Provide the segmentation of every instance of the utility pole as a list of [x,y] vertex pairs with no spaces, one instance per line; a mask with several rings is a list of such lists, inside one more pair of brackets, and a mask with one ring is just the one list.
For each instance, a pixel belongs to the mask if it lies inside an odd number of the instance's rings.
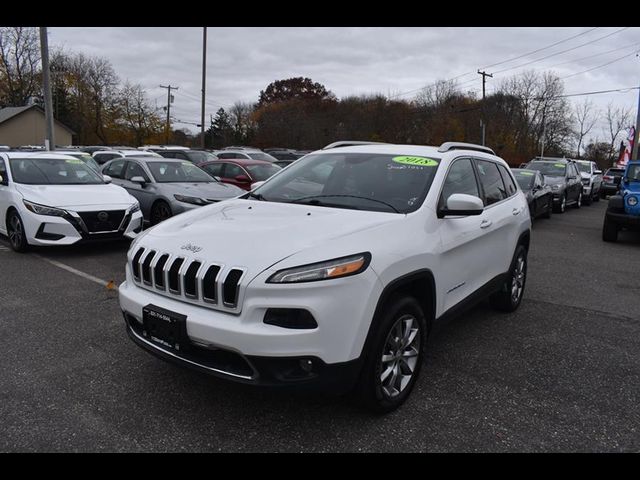
[[54,125],[50,79],[50,71],[48,49],[47,27],[40,27],[40,37],[43,79],[43,85],[45,101],[46,136],[45,141],[45,150],[55,150]]
[[201,117],[201,148],[204,149],[205,147],[205,129],[204,125],[205,115],[205,102],[206,80],[206,61],[207,39],[207,27],[203,27],[203,49],[202,72],[202,94]]
[[160,85],[161,88],[164,88],[168,90],[167,104],[167,108],[166,131],[166,144],[169,144],[170,128],[170,104],[172,103],[172,99],[171,92],[172,89],[176,90],[180,87],[171,86],[171,85],[166,86]]
[[545,141],[546,137],[546,108],[543,108],[542,122],[543,126],[543,130],[541,140],[541,153],[540,157],[543,158],[544,154]]
[[484,71],[478,70],[478,74],[482,75],[482,107],[481,111],[482,115],[481,121],[482,135],[482,145],[485,146],[485,118],[484,120],[485,114],[485,91],[486,77],[492,78],[493,76],[492,74],[488,74]]
[[[635,130],[633,148],[630,160],[638,160],[638,142],[639,138],[640,120],[640,87],[638,93],[638,107]],[[636,58],[640,56],[637,53]]]

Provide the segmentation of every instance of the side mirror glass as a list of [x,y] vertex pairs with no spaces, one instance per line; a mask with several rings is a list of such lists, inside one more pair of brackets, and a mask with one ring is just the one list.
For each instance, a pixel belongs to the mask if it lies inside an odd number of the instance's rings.
[[103,179],[106,184],[108,184],[112,183],[112,177],[111,177],[108,175],[103,175]]
[[466,194],[453,194],[446,200],[446,208],[438,210],[438,218],[443,218],[447,216],[470,216],[483,214],[484,206],[483,201],[479,198],[475,196]]
[[131,183],[132,182],[140,184],[143,188],[146,184],[146,180],[141,176],[135,176],[130,179]]

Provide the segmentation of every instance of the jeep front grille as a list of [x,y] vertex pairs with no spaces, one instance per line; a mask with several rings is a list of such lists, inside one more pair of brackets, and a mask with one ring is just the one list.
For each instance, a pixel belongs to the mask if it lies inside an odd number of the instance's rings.
[[239,313],[241,306],[242,283],[246,270],[241,267],[228,267],[216,262],[205,262],[200,259],[191,259],[181,256],[149,250],[141,247],[133,255],[131,261],[131,269],[135,283],[142,287],[179,300],[233,313]]

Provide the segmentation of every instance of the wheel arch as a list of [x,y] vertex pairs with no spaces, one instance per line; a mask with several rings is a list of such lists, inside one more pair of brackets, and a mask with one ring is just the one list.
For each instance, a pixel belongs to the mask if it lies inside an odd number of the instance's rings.
[[414,297],[422,307],[427,324],[427,328],[430,330],[435,318],[436,310],[436,286],[433,274],[430,269],[420,269],[403,275],[389,282],[384,288],[378,299],[359,359],[364,360],[374,337],[377,328],[380,322],[381,314],[387,302],[395,296],[404,294]]

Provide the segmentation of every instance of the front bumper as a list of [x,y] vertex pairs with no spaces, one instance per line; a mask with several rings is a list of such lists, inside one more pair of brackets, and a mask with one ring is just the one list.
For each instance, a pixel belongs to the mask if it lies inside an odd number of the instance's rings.
[[29,244],[37,246],[71,245],[79,242],[120,239],[125,238],[134,239],[142,230],[142,213],[139,211],[126,215],[121,228],[117,232],[101,233],[90,233],[84,229],[77,219],[71,216],[69,218],[41,215],[25,210],[20,212]]
[[621,227],[625,227],[631,229],[640,229],[640,215],[632,215],[624,213],[616,213],[608,211],[606,214],[606,220],[617,225]]
[[[267,273],[259,275],[244,287],[239,312],[228,312],[189,302],[180,295],[157,293],[150,287],[141,287],[132,280],[131,269],[127,264],[127,280],[119,287],[120,305],[125,317],[129,335],[137,345],[166,360],[236,381],[265,385],[280,384],[332,384],[333,379],[353,378],[352,368],[357,374],[359,360],[381,288],[378,278],[370,268],[360,274],[346,278],[303,284],[276,285],[264,283]],[[151,304],[186,317],[186,333],[190,346],[195,348],[196,356],[176,351],[145,339],[143,323],[143,308]],[[306,329],[292,329],[264,323],[265,312],[270,308],[307,310],[317,322],[317,327]],[[237,365],[233,368],[218,368],[211,352],[219,350],[236,357]],[[304,372],[299,361],[309,359],[312,363],[311,372]]]
[[617,193],[619,189],[619,185],[609,184],[602,184],[600,190],[603,194],[609,195],[613,195]]
[[213,349],[194,344],[187,350],[179,353],[154,342],[147,337],[141,324],[131,315],[124,313],[126,329],[131,340],[140,347],[155,356],[170,363],[216,377],[241,383],[269,387],[289,387],[327,390],[337,393],[347,392],[356,382],[362,362],[358,359],[352,361],[328,365],[319,358],[307,356],[285,357],[246,356],[234,351],[221,348]]

